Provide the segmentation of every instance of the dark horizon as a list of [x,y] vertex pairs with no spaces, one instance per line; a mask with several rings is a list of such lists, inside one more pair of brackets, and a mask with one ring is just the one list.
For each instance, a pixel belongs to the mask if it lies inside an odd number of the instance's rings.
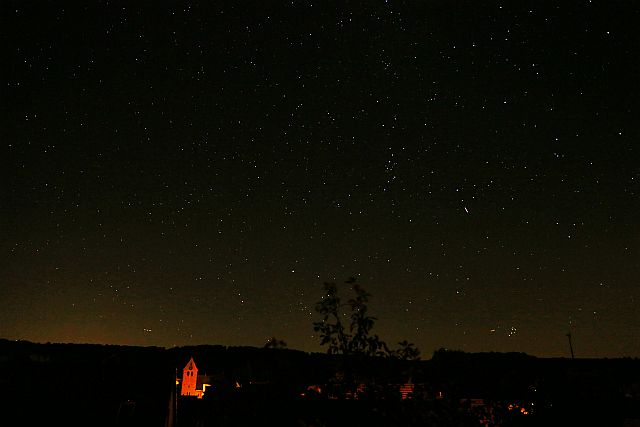
[[439,352],[430,360],[415,361],[384,358],[345,358],[326,354],[264,348],[219,346],[172,348],[63,344],[35,344],[0,340],[0,369],[1,397],[6,406],[5,419],[19,419],[23,425],[40,425],[60,420],[64,425],[146,426],[169,425],[192,426],[213,425],[217,426],[266,424],[311,426],[316,425],[336,426],[369,425],[373,426],[476,425],[528,426],[556,424],[561,421],[568,424],[626,426],[639,420],[640,359],[541,359],[519,353],[497,353],[475,354],[452,351]]
[[0,337],[32,341],[175,347],[209,342],[260,347],[273,336],[302,351],[325,352],[312,328],[324,282],[337,282],[346,296],[351,275],[371,294],[368,313],[378,318],[373,331],[392,346],[404,339],[416,344],[425,358],[440,347],[471,352],[520,352],[539,357],[571,357],[566,334],[571,333],[575,358],[640,357],[640,220],[639,30],[640,6],[635,2],[546,2],[529,6],[498,1],[424,2],[373,1],[269,4],[251,2],[97,3],[5,1],[0,7],[3,62],[0,95],[3,184],[1,194]]
[[[338,358],[357,358],[361,357],[379,359],[393,359],[393,357],[382,355],[344,354],[331,354],[321,347],[315,350],[306,350],[287,346],[275,348],[270,348],[260,345],[243,344],[239,345],[229,345],[222,343],[206,343],[171,346],[144,345],[92,342],[34,341],[23,339],[0,337],[0,343],[5,342],[15,344],[33,345],[38,347],[57,346],[82,347],[102,347],[125,348],[148,350],[154,349],[166,351],[184,350],[188,349],[203,350],[212,348],[265,350],[282,351],[290,351]],[[508,351],[504,352],[492,350],[484,351],[467,351],[456,348],[447,348],[441,347],[427,353],[421,352],[418,358],[409,360],[404,362],[421,362],[430,361],[438,354],[460,354],[466,356],[519,356],[544,360],[572,360],[580,362],[603,360],[615,360],[619,359],[630,360],[638,360],[640,357],[635,356],[601,357],[580,357],[568,355],[550,356],[539,356],[520,351]]]

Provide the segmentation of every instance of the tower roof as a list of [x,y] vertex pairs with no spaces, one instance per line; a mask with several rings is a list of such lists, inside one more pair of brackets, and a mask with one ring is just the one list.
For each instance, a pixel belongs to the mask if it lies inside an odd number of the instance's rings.
[[198,369],[192,356],[187,363],[184,368],[184,370],[196,370]]

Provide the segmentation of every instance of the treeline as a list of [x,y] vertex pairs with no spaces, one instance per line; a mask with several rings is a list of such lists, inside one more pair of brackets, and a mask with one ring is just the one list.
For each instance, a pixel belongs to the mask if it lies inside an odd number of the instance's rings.
[[[206,345],[171,348],[78,344],[43,344],[0,339],[0,398],[7,419],[22,419],[22,425],[43,425],[59,419],[65,425],[158,425],[164,421],[172,394],[177,391],[176,381],[189,358],[193,357],[201,374],[206,374],[217,386],[205,396],[213,403],[224,389],[232,390],[237,384],[243,387],[244,397],[252,396],[254,405],[297,397],[311,386],[318,386],[325,394],[318,394],[317,399],[327,398],[327,389],[337,396],[341,393],[351,393],[364,383],[365,390],[378,390],[374,394],[364,392],[361,396],[369,399],[384,398],[386,408],[395,407],[388,402],[400,400],[398,385],[409,382],[415,385],[414,402],[420,400],[436,409],[451,408],[449,414],[465,399],[482,399],[486,402],[527,402],[535,404],[538,419],[571,418],[585,415],[640,418],[640,359],[545,359],[519,353],[470,353],[442,349],[434,352],[429,360],[405,360],[391,357],[373,357],[361,354],[337,354],[311,353],[290,349]],[[442,403],[427,403],[440,398]]]
[[125,425],[122,421],[126,419],[128,424],[142,426],[163,425],[173,373],[170,368],[165,349],[154,347],[137,347],[106,345],[49,343],[41,344],[22,341],[0,340],[0,400],[1,404],[0,425],[42,426],[46,425],[91,426],[110,426]]

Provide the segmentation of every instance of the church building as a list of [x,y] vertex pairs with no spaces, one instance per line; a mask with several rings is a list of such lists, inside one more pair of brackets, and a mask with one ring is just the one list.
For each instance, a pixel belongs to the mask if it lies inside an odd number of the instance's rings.
[[181,396],[194,396],[201,399],[203,396],[208,385],[209,377],[205,375],[198,375],[198,369],[192,356],[185,366],[183,370],[181,385]]

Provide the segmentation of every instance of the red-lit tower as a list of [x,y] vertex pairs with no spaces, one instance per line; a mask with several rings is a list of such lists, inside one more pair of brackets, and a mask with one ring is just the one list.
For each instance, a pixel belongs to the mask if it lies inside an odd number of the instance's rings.
[[197,374],[198,370],[192,356],[186,365],[183,370],[181,390],[181,395],[186,396],[197,396],[198,394],[196,390],[197,380]]

